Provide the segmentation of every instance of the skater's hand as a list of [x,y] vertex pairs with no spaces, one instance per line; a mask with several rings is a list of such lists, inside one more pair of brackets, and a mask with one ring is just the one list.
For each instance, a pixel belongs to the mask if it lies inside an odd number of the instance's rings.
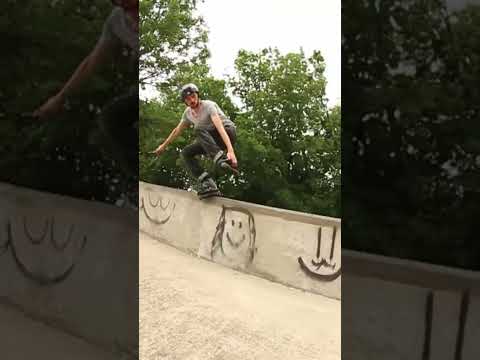
[[41,119],[52,115],[59,112],[62,108],[64,101],[64,100],[63,96],[57,94],[49,99],[41,106],[32,113],[33,117]]
[[233,167],[236,168],[238,167],[238,164],[236,156],[234,152],[233,151],[229,151],[228,153],[227,151],[227,157]]
[[151,152],[154,154],[158,156],[163,153],[166,149],[166,145],[165,147],[162,143],[158,148]]

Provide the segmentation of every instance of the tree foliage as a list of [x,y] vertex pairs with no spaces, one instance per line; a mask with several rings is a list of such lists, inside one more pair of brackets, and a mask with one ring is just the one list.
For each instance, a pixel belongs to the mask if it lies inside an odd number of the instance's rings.
[[59,90],[78,65],[91,50],[99,38],[104,23],[112,8],[110,2],[86,0],[22,1],[6,1],[1,3],[0,28],[4,38],[2,56],[0,60],[2,88],[0,92],[0,174],[1,180],[36,189],[102,201],[113,201],[118,197],[122,178],[116,166],[104,150],[99,137],[95,119],[101,106],[116,95],[124,91],[129,84],[136,83],[138,75],[136,71],[127,72],[128,66],[121,61],[116,61],[102,69],[82,90],[68,98],[66,111],[46,122],[35,122],[30,119],[23,120],[18,114],[31,112]]
[[178,66],[200,58],[204,58],[209,55],[205,46],[207,35],[202,18],[195,14],[195,10],[199,1],[195,0],[141,0],[140,5],[140,76],[139,81],[140,85],[155,84],[166,79]]
[[348,234],[344,243],[346,247],[455,266],[472,267],[478,263],[478,257],[471,249],[479,249],[473,229],[478,213],[478,182],[480,161],[479,152],[480,148],[478,118],[478,92],[473,84],[478,82],[478,59],[473,50],[479,41],[479,7],[468,7],[455,14],[449,13],[443,1],[404,1],[388,0],[379,2],[371,1],[348,1],[343,3],[343,97],[349,101],[344,112],[343,142],[344,210],[344,234]]
[[[258,53],[241,51],[236,60],[236,76],[227,80],[220,80],[212,77],[205,62],[179,67],[168,85],[164,86],[161,98],[142,105],[141,120],[141,147],[145,153],[154,148],[164,139],[178,122],[185,107],[178,99],[178,86],[186,82],[194,82],[201,88],[201,97],[215,101],[236,124],[238,140],[236,151],[242,174],[237,178],[219,176],[218,182],[225,194],[238,199],[278,207],[333,216],[339,216],[340,209],[340,107],[328,110],[325,104],[325,79],[323,73],[325,65],[319,51],[307,59],[303,53],[281,55],[277,49],[266,49]],[[180,150],[192,140],[190,133],[173,144],[171,150],[156,160],[145,155],[141,162],[141,178],[148,181],[187,189],[194,184],[185,171],[179,156]],[[234,103],[242,103],[239,107]]]

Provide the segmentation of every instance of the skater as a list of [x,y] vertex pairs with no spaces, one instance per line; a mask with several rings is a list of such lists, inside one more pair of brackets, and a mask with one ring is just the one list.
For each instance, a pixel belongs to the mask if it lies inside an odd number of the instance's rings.
[[216,167],[238,174],[238,166],[236,157],[233,146],[236,141],[236,129],[235,125],[223,112],[215,102],[201,99],[198,87],[193,84],[188,84],[183,86],[180,92],[180,97],[187,107],[179,123],[162,144],[157,147],[152,153],[159,155],[165,151],[168,145],[172,142],[182,133],[184,129],[193,125],[196,141],[182,150],[182,156],[191,174],[198,180],[199,186],[198,196],[201,198],[220,194],[216,184],[209,173],[202,168],[196,156],[205,155],[212,159]]
[[[124,58],[131,66],[132,71],[137,71],[138,65],[139,42],[138,38],[139,18],[139,0],[111,0],[114,8],[104,24],[102,33],[93,49],[83,60],[73,73],[70,78],[58,92],[33,112],[33,116],[40,119],[47,118],[62,110],[66,97],[73,93],[84,83],[88,81],[97,69],[118,54],[122,54],[124,50],[129,50]],[[103,107],[100,117],[97,118],[105,143],[110,150],[110,154],[120,166],[124,174],[132,178],[135,185],[138,180],[138,86],[136,82],[121,95],[113,99]]]

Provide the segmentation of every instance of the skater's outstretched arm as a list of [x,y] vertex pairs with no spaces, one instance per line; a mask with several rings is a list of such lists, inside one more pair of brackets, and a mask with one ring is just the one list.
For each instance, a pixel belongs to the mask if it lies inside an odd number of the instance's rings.
[[227,156],[229,160],[230,160],[233,167],[237,167],[237,161],[235,153],[229,137],[224,128],[223,123],[221,119],[218,114],[212,114],[211,117],[212,121],[221,137],[224,142],[227,149]]
[[32,114],[36,117],[42,118],[60,111],[67,95],[79,88],[81,84],[91,77],[100,64],[105,63],[110,52],[109,45],[103,41],[99,41],[89,55],[86,56],[60,91],[49,99]]
[[152,153],[159,155],[165,151],[167,146],[177,138],[183,131],[185,129],[188,127],[188,124],[181,122],[175,127],[165,141],[156,148]]

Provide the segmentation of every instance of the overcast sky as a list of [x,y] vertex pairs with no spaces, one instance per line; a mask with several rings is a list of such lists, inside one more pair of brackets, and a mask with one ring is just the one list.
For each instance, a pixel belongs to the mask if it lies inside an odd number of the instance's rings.
[[209,48],[211,52],[211,59],[210,63],[214,76],[219,77],[234,73],[234,61],[239,50],[243,49],[255,51],[268,47],[278,47],[281,53],[298,52],[302,47],[308,57],[315,50],[320,50],[326,61],[327,95],[330,105],[340,104],[341,88],[341,0],[244,0],[240,1],[230,0],[205,0],[199,7],[199,12],[204,18],[209,29]]
[[222,79],[226,74],[234,74],[234,61],[240,49],[255,51],[268,47],[277,47],[282,53],[298,52],[302,47],[307,57],[311,55],[314,50],[320,50],[326,61],[327,97],[330,105],[340,104],[341,87],[341,0],[206,0],[198,5],[198,13],[204,18],[209,31],[209,41],[208,46],[211,53],[210,65],[214,76]]
[[[326,61],[327,97],[330,105],[340,104],[341,92],[341,0],[205,0],[198,5],[198,13],[204,18],[209,30],[209,41],[208,45],[211,52],[210,64],[214,76],[222,78],[227,74],[234,74],[234,61],[239,50],[243,49],[255,51],[268,47],[277,47],[283,53],[291,51],[297,52],[302,47],[308,57],[315,50],[320,50]],[[480,4],[480,0],[446,0],[450,9],[458,9],[464,7],[468,3]],[[155,92],[151,87],[147,92],[142,92],[142,96],[154,96]]]

